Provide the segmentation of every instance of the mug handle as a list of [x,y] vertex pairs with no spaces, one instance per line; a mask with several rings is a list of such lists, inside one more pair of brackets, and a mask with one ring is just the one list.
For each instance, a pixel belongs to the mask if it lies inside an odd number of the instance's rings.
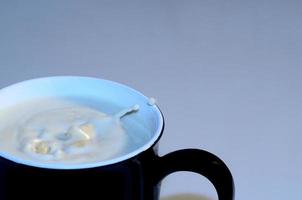
[[185,149],[183,150],[179,150],[168,154],[158,159],[158,170],[159,176],[157,176],[159,182],[168,175],[175,172],[182,171],[186,171],[195,172],[201,175],[206,177],[214,186],[218,194],[218,200],[234,200],[234,184],[232,176],[230,171],[223,161],[213,154],[203,150],[195,149]]

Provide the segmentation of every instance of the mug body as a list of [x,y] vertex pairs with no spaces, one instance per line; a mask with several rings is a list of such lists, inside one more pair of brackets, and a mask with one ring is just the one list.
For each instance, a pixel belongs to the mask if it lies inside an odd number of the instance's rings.
[[4,158],[0,158],[0,199],[3,200],[29,199],[33,200],[50,199],[104,199],[127,200],[157,200],[159,197],[159,183],[155,177],[159,174],[156,172],[157,158],[155,147],[150,148],[129,159],[117,163],[104,166],[80,169],[53,169],[43,168],[19,164]]
[[[110,159],[93,162],[85,162],[77,164],[65,164],[53,162],[41,162],[20,157],[0,149],[0,200],[28,199],[32,200],[51,199],[68,199],[72,200],[81,199],[148,200],[158,200],[161,180],[169,174],[179,171],[190,171],[206,177],[214,186],[218,194],[219,200],[233,200],[234,194],[234,184],[231,172],[222,160],[210,152],[198,149],[185,149],[176,151],[160,157],[157,154],[158,141],[163,133],[164,125],[164,118],[158,107],[151,102],[146,96],[131,88],[121,84],[106,80],[87,77],[69,76],[61,76],[35,79],[18,83],[0,90],[0,121],[6,119],[5,109],[30,100],[48,97],[62,98],[70,100],[81,99],[81,104],[89,104],[92,98],[96,102],[107,102],[120,108],[128,108],[136,104],[139,104],[139,111],[133,114],[132,118],[150,133],[147,141],[130,151]],[[100,111],[111,114],[115,112],[114,108],[104,104]],[[144,134],[138,130],[135,134]],[[112,151],[116,146],[112,144]],[[0,124],[0,129],[5,123]]]

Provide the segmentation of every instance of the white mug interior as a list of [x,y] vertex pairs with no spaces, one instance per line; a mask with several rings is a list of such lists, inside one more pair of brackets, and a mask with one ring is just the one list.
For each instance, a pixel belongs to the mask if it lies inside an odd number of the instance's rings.
[[98,167],[116,163],[129,159],[148,149],[157,141],[161,134],[163,126],[163,117],[159,109],[156,105],[152,106],[148,105],[149,99],[141,93],[129,87],[122,84],[107,80],[89,77],[73,76],[56,76],[54,77],[50,77],[40,78],[24,81],[4,88],[0,90],[0,111],[9,106],[13,106],[24,101],[42,97],[64,97],[62,98],[82,97],[96,99],[102,99],[125,108],[138,104],[140,109],[137,115],[140,120],[140,123],[142,123],[151,130],[152,135],[149,141],[142,146],[125,155],[108,160],[91,163],[85,163],[69,165],[53,163],[45,163],[19,158],[6,152],[0,152],[0,156],[15,162],[22,164],[38,167],[56,169],[80,169],[85,168]]

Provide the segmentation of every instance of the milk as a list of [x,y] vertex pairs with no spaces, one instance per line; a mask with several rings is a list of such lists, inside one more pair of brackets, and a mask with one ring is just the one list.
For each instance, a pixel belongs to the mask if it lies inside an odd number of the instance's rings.
[[0,151],[11,154],[23,159],[29,159],[40,162],[51,163],[70,164],[89,163],[106,160],[122,156],[144,145],[150,139],[151,135],[150,130],[143,126],[136,117],[135,113],[139,111],[139,105],[131,105],[123,108],[105,101],[76,98],[68,98],[46,97],[26,101],[22,103],[0,110]]

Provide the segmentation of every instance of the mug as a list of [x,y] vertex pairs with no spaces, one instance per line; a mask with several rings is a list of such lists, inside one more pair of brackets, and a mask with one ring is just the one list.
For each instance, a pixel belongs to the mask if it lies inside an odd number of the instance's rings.
[[158,200],[159,198],[161,180],[171,173],[182,171],[195,172],[207,178],[214,186],[218,194],[219,200],[232,200],[234,195],[234,185],[232,176],[228,168],[221,159],[209,152],[197,149],[187,149],[175,151],[164,156],[158,156],[158,143],[164,129],[164,118],[159,108],[155,105],[151,107],[146,104],[150,99],[137,91],[127,86],[111,81],[89,77],[69,76],[57,76],[34,79],[22,82],[9,86],[0,90],[0,113],[3,108],[28,100],[40,97],[81,97],[99,99],[104,99],[125,107],[135,104],[140,104],[139,118],[153,133],[148,142],[128,154],[108,160],[91,163],[84,163],[68,165],[52,163],[43,163],[19,158],[7,152],[0,152],[0,200],[28,199],[32,200],[51,199],[65,199],[72,200],[80,199],[145,200]]

